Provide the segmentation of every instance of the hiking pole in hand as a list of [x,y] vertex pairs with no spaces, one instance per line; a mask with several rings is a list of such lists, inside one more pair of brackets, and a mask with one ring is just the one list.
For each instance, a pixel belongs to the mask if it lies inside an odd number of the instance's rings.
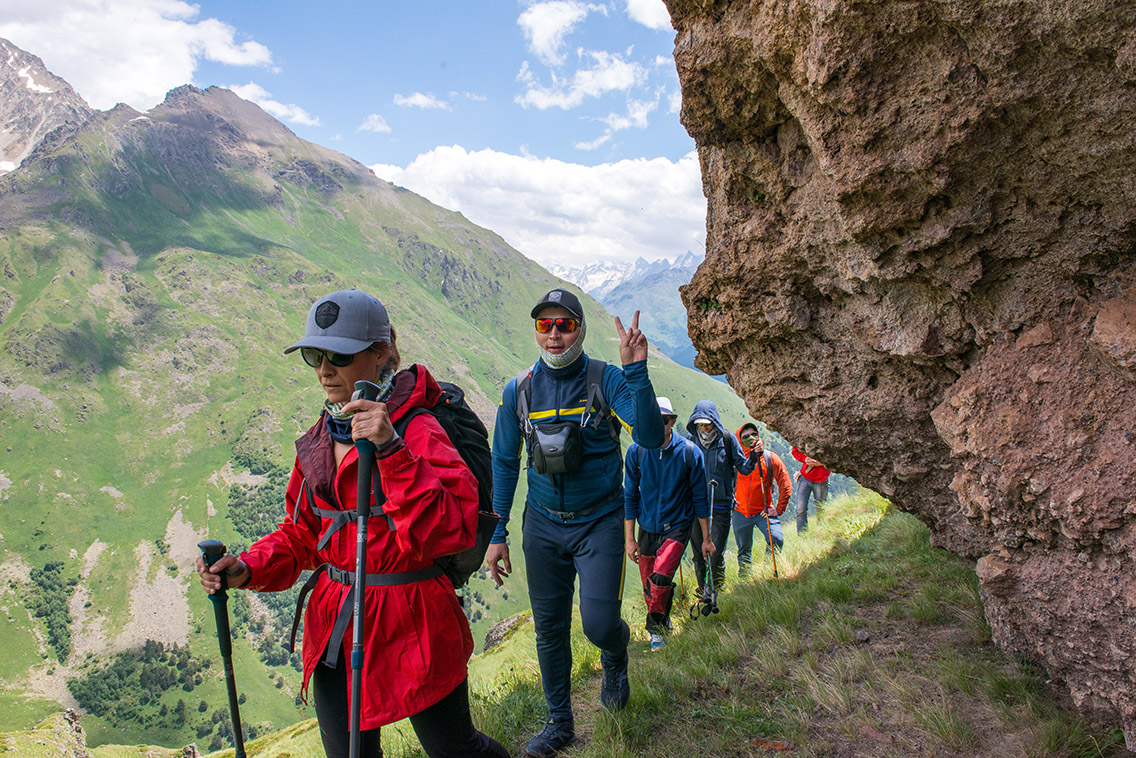
[[[221,584],[217,591],[208,596],[213,605],[221,654],[223,662],[235,743],[235,758],[246,758],[236,688],[232,656],[232,641],[227,609],[227,576],[225,572],[220,572],[219,576]],[[198,544],[205,566],[209,567],[225,554],[226,549],[223,543],[218,540],[206,540]]]
[[[358,455],[356,513],[357,535],[354,594],[354,613],[350,664],[352,669],[349,756],[353,758],[361,758],[361,724],[362,672],[364,660],[364,600],[366,584],[366,562],[367,522],[371,504],[372,474],[375,464],[376,448],[368,439],[357,439],[355,445]],[[379,386],[367,381],[356,381],[352,399],[378,400]]]

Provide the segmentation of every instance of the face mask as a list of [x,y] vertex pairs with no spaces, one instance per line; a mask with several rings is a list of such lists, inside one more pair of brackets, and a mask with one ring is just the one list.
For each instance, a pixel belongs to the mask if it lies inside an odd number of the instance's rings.
[[701,442],[702,442],[703,446],[709,446],[718,439],[719,435],[717,428],[712,428],[707,432],[705,432],[701,429],[696,427],[697,433]]
[[579,335],[574,344],[563,353],[556,355],[549,353],[541,348],[540,353],[540,358],[543,363],[551,368],[563,368],[572,364],[583,354],[583,345],[586,334],[586,324],[582,323],[579,328]]

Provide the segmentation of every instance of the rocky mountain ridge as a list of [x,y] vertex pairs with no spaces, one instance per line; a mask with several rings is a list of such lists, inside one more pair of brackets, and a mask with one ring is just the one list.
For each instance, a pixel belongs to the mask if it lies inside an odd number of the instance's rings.
[[73,89],[67,82],[51,73],[39,58],[26,52],[4,39],[0,38],[0,174],[14,170],[48,134],[58,128],[75,128],[96,112]]

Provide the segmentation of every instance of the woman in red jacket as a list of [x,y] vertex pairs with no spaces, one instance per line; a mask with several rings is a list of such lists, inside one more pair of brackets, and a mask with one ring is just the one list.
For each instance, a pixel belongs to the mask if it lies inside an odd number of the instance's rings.
[[[323,296],[309,311],[304,337],[284,352],[299,350],[327,397],[319,421],[296,442],[297,455],[286,494],[286,515],[280,526],[238,557],[226,554],[208,569],[198,560],[202,585],[211,593],[220,587],[219,571],[228,575],[228,586],[276,592],[291,587],[305,570],[315,570],[304,589],[311,592],[304,619],[302,695],[311,685],[326,755],[348,756],[350,687],[347,673],[356,549],[357,454],[352,440],[366,438],[377,447],[377,483],[386,502],[373,504],[367,539],[367,577],[384,583],[366,587],[361,729],[365,756],[382,756],[379,727],[408,717],[428,756],[508,756],[503,746],[473,728],[468,701],[467,662],[474,648],[471,633],[450,581],[435,568],[434,559],[472,546],[477,522],[478,484],[436,420],[426,412],[414,416],[401,439],[392,425],[416,407],[433,407],[441,390],[424,367],[416,364],[400,372],[396,336],[382,303],[357,289]],[[368,380],[380,386],[380,402],[350,399],[357,380]]]

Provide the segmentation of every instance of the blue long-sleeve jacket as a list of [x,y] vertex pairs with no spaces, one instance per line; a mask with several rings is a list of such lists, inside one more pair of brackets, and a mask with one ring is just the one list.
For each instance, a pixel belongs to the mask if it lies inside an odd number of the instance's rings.
[[[705,400],[697,402],[686,427],[691,440],[704,454],[707,485],[712,480],[717,482],[714,492],[712,507],[716,509],[732,509],[736,484],[736,474],[747,475],[753,472],[758,457],[747,458],[734,434],[726,430],[721,421],[716,405],[713,401]],[[709,418],[718,430],[718,438],[708,447],[704,446],[694,423],[696,418]]]
[[629,448],[625,460],[624,512],[626,520],[636,520],[645,531],[662,534],[689,523],[694,518],[708,518],[710,513],[702,452],[693,443],[673,433],[672,438],[667,447],[649,450],[633,443]]
[[[611,513],[622,506],[622,461],[619,445],[604,426],[595,430],[589,426],[582,430],[584,461],[579,471],[561,475],[540,474],[529,468],[527,472],[528,490],[526,504],[543,517],[565,524],[585,523]],[[601,382],[605,399],[622,425],[630,430],[634,441],[646,448],[661,448],[664,435],[664,426],[649,377],[645,360],[619,367],[607,365]],[[525,443],[517,414],[516,378],[506,384],[497,413],[492,452],[494,493],[493,506],[500,519],[492,543],[504,542]],[[581,418],[587,401],[587,355],[577,361],[564,369],[553,369],[538,360],[532,372],[529,420],[534,424]],[[552,513],[584,511],[598,506],[597,510],[579,517],[561,518]]]

